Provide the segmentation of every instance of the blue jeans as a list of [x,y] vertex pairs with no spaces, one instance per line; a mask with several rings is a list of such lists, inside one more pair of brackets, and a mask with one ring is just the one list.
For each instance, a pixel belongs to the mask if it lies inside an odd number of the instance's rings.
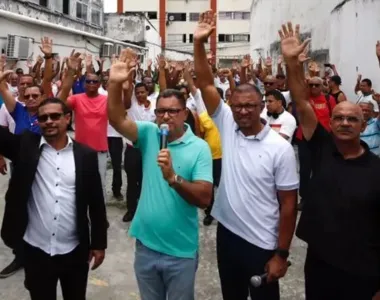
[[136,240],[136,246],[134,267],[141,298],[143,300],[194,300],[194,290],[195,276],[198,264],[198,254],[195,259],[182,258],[166,255],[150,249],[146,247],[138,240]]

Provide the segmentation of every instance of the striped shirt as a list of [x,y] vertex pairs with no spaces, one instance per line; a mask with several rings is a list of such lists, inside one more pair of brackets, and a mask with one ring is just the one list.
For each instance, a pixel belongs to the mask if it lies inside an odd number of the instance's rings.
[[378,156],[380,156],[380,120],[376,118],[371,119],[367,121],[367,126],[364,132],[362,132],[360,136],[361,140],[365,142],[368,146],[371,152],[372,152]]

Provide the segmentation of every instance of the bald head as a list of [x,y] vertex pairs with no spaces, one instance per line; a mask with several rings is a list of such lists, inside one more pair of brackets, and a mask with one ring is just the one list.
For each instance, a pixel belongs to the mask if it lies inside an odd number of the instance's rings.
[[341,114],[343,112],[353,114],[361,119],[363,119],[363,114],[362,110],[359,105],[351,103],[352,102],[346,101],[344,101],[336,105],[332,112],[332,116],[333,115]]
[[322,78],[316,76],[314,77],[313,77],[309,79],[309,83],[314,84],[318,84],[322,85],[323,83],[323,82]]

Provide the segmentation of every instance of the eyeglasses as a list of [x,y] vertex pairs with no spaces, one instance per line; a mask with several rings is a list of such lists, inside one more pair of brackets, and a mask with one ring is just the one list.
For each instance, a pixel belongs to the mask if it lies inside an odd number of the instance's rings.
[[179,113],[180,112],[184,110],[182,107],[181,109],[177,108],[178,109],[172,108],[167,109],[165,108],[159,108],[154,110],[156,116],[161,117],[163,117],[167,112],[170,117],[174,117],[178,115]]
[[309,86],[311,88],[318,88],[322,85],[320,84],[316,84],[310,83]]
[[249,104],[239,105],[235,105],[231,104],[231,109],[236,112],[240,112],[244,109],[249,112],[251,112],[255,110],[255,109],[259,107],[261,108],[261,105],[248,103]]
[[97,80],[85,80],[85,83],[88,84],[97,84],[100,82]]
[[50,118],[51,121],[57,121],[65,114],[61,113],[52,113],[50,114],[39,115],[37,118],[37,119],[39,123],[45,123]]
[[42,95],[39,94],[26,94],[24,95],[25,99],[31,99],[29,98],[37,99]]
[[360,122],[360,119],[357,117],[353,116],[349,116],[335,115],[337,116],[333,116],[332,119],[333,121],[338,123],[342,123],[346,120],[348,123],[352,124],[356,124]]
[[267,86],[271,86],[275,83],[273,82],[264,82],[264,85]]

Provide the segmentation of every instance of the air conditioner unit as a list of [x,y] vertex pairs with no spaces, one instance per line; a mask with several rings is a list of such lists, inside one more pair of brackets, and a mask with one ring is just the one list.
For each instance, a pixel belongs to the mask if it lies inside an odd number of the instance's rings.
[[111,57],[114,53],[114,45],[111,43],[104,43],[102,46],[100,55],[102,56],[100,57]]
[[11,59],[26,60],[30,56],[32,48],[32,39],[25,37],[18,36],[14,35],[8,35],[7,39],[6,56]]
[[121,45],[115,45],[114,49],[115,49],[114,55],[115,54],[116,56],[120,56],[121,52],[123,48],[123,46]]

